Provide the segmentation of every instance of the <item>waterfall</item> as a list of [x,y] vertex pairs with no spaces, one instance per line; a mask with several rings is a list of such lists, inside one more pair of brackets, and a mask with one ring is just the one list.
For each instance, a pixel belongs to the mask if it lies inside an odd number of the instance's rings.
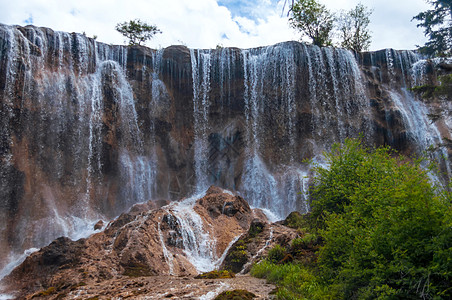
[[[427,116],[435,107],[418,99],[409,89],[416,85],[433,83],[436,60],[428,61],[411,51],[386,50],[364,53],[292,42],[251,49],[224,48],[205,50],[175,46],[160,50],[103,44],[80,34],[57,32],[45,28],[0,25],[0,227],[0,268],[28,248],[41,247],[60,235],[80,237],[80,232],[90,232],[94,221],[114,217],[136,203],[157,199],[175,200],[205,190],[212,184],[237,191],[254,207],[270,211],[280,219],[292,211],[307,212],[312,164],[325,164],[322,153],[345,138],[362,136],[367,146],[388,144],[405,154],[420,154],[450,137],[452,122],[450,117],[432,124]],[[202,237],[208,230],[197,225],[196,216],[188,215],[181,206],[173,212],[182,219],[191,217],[192,234]],[[451,175],[450,159],[446,150],[441,148],[431,156],[440,163],[441,170]],[[186,249],[209,257],[213,244],[205,244],[197,249],[187,244]],[[187,241],[191,234],[187,228]]]
[[197,50],[197,55],[195,55],[195,51],[191,48],[190,52],[192,68],[193,84],[193,90],[194,142],[194,166],[196,182],[196,190],[197,194],[208,187],[208,153],[207,142],[209,126],[209,101],[211,62],[211,55],[210,50]]
[[[310,167],[301,165],[300,152],[311,151],[311,157],[319,155],[334,143],[342,141],[347,137],[356,137],[363,133],[367,141],[371,141],[374,135],[373,125],[371,121],[371,109],[358,64],[351,52],[342,49],[322,48],[295,43],[286,43],[272,46],[242,51],[244,82],[244,110],[247,134],[246,158],[240,191],[254,207],[270,208],[282,218],[293,210],[307,211],[309,207],[307,200],[307,178]],[[299,134],[300,114],[305,108],[304,97],[308,98],[312,117],[309,121],[311,130],[306,139]],[[276,143],[282,143],[279,152],[269,159],[266,151]],[[271,167],[271,160],[279,161],[279,167]],[[307,144],[300,143],[300,139],[304,139]]]
[[[111,168],[105,153],[107,141],[105,121],[109,118],[119,118],[119,124],[110,134],[119,133],[121,140],[118,144],[119,177],[126,178],[121,193],[125,199],[121,211],[135,203],[152,199],[155,182],[155,155],[151,160],[143,150],[143,137],[140,127],[132,89],[125,74],[127,62],[127,47],[100,44],[82,35],[59,32],[47,32],[43,28],[30,27],[20,30],[14,26],[0,25],[1,73],[5,78],[4,87],[1,92],[1,126],[2,146],[0,172],[1,176],[0,191],[2,200],[1,223],[2,230],[21,231],[20,238],[12,245],[4,245],[5,237],[1,235],[0,240],[3,250],[1,262],[9,251],[21,251],[25,248],[43,246],[58,236],[64,235],[75,239],[93,232],[92,225],[100,219],[105,219],[104,211],[119,211],[113,207],[105,210],[108,194],[102,186],[105,181],[105,170]],[[23,191],[22,197],[29,201],[8,208],[8,204],[18,200],[10,198],[21,193],[10,190],[20,188],[10,180],[11,176],[26,177],[31,186]],[[18,213],[27,217],[8,223]],[[111,116],[106,111],[107,107],[111,108]]]

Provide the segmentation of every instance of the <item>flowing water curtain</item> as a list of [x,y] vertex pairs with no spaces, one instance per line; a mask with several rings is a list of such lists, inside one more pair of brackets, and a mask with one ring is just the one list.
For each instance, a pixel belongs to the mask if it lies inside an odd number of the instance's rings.
[[211,71],[211,50],[199,50],[190,49],[190,53],[192,69],[193,87],[193,116],[194,122],[193,126],[194,134],[194,160],[195,182],[194,192],[199,193],[207,189],[209,185],[208,170],[208,138],[210,125],[209,122],[209,113],[210,99],[209,95],[210,91]]
[[[300,162],[297,125],[299,109],[301,104],[299,81],[300,61],[298,43],[286,43],[273,46],[244,50],[242,52],[244,80],[244,111],[246,126],[246,143],[245,160],[240,190],[251,205],[262,208],[270,208],[282,218],[291,211],[300,208],[305,207],[302,203],[304,199],[297,193],[303,189],[303,180],[298,176],[285,176],[289,173],[293,174],[304,171],[300,169]],[[268,156],[274,150],[277,167],[271,165]],[[270,149],[276,145],[281,145],[281,149]]]

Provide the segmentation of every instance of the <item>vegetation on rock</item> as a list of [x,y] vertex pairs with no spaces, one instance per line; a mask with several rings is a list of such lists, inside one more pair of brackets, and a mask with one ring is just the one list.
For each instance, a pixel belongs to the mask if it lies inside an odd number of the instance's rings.
[[34,299],[33,298],[45,297],[56,293],[56,291],[55,287],[49,287],[49,288],[43,291],[41,291],[35,294],[30,298]]
[[236,273],[240,272],[243,266],[248,262],[248,258],[247,243],[242,239],[240,239],[234,244],[225,260],[225,267],[230,270]]
[[428,171],[421,167],[421,160],[411,161],[404,157],[396,157],[389,148],[366,149],[359,140],[346,140],[344,145],[334,145],[331,152],[325,155],[329,168],[316,167],[315,184],[311,191],[312,209],[310,220],[311,231],[320,237],[306,235],[303,240],[293,240],[291,251],[302,253],[299,249],[312,243],[321,241],[321,246],[316,252],[317,259],[307,264],[296,261],[286,264],[277,264],[267,259],[253,267],[252,275],[264,278],[281,286],[276,295],[282,299],[308,298],[313,299],[416,299],[422,298],[447,299],[452,298],[452,220],[451,193],[430,183]]
[[127,22],[119,23],[116,25],[115,29],[119,32],[129,40],[129,45],[140,45],[145,42],[149,40],[156,34],[162,32],[157,26],[148,24],[144,22],[139,19],[134,19],[136,20],[131,20]]
[[150,267],[145,264],[135,263],[131,263],[130,265],[124,266],[124,271],[123,275],[125,276],[134,277],[151,276],[156,274],[150,269]]
[[256,295],[248,291],[244,290],[234,290],[232,291],[227,291],[223,292],[217,296],[214,300],[250,300],[255,298],[257,296]]
[[283,225],[295,229],[297,229],[305,227],[306,223],[305,216],[298,212],[299,211],[294,211],[289,214],[283,222]]
[[195,279],[217,279],[230,278],[234,278],[235,276],[235,275],[232,271],[226,270],[215,270],[213,271],[212,271],[200,274],[196,276],[195,275]]

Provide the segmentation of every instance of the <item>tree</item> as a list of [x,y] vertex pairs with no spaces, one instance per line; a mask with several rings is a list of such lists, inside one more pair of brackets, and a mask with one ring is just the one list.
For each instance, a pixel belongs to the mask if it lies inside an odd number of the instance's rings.
[[154,25],[150,25],[138,19],[134,19],[136,20],[131,20],[127,22],[119,23],[116,25],[115,29],[119,32],[124,36],[129,39],[129,45],[141,45],[141,43],[151,39],[154,35],[162,32]]
[[424,34],[430,39],[424,46],[420,48],[420,51],[426,54],[435,56],[450,55],[452,47],[452,0],[426,0],[429,4],[433,5],[433,9],[422,12],[413,18],[421,22],[416,27],[424,27]]
[[289,20],[291,26],[301,32],[303,36],[306,36],[312,39],[313,44],[319,46],[328,46],[332,44],[331,36],[334,22],[334,16],[326,7],[315,0],[299,0],[291,6],[291,16]]
[[359,52],[364,50],[368,50],[371,43],[371,36],[368,27],[370,23],[370,19],[369,18],[372,13],[372,10],[370,10],[365,6],[359,3],[356,7],[348,11],[342,11],[337,19],[337,23],[340,39],[341,37],[341,47],[353,50]]

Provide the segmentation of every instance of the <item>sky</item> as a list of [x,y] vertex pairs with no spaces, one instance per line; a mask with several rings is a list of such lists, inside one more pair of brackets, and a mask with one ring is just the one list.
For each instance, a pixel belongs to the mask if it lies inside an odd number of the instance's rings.
[[[269,45],[290,40],[300,40],[301,35],[289,27],[287,11],[283,12],[284,0],[115,0],[0,0],[0,23],[23,25],[29,24],[52,28],[52,30],[83,33],[90,37],[97,36],[98,41],[114,44],[125,44],[125,39],[114,29],[117,23],[138,18],[148,23],[156,25],[163,31],[145,44],[152,48],[160,48],[178,44],[182,44],[192,48],[213,48],[217,46],[247,48]],[[403,49],[415,49],[417,45],[423,45],[426,41],[422,29],[416,27],[416,22],[410,20],[414,16],[430,7],[424,0],[318,0],[331,11],[348,10],[360,2],[372,10],[370,29],[373,38],[370,50],[377,50],[386,48]]]

